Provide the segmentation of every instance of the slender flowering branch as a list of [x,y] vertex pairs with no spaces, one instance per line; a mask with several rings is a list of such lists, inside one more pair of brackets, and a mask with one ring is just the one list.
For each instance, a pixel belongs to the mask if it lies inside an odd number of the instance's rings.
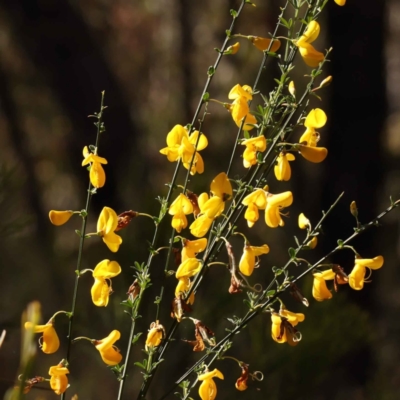
[[[96,189],[92,185],[91,181],[89,180],[87,195],[84,213],[81,212],[82,220],[82,224],[80,232],[80,237],[76,270],[76,274],[72,302],[71,311],[69,321],[67,339],[67,350],[65,359],[68,366],[69,363],[71,349],[72,337],[71,337],[76,308],[76,303],[78,291],[80,274],[83,250],[86,234],[87,221],[91,199],[93,194],[96,193]],[[95,124],[97,127],[97,131],[95,145],[95,151],[97,155],[100,135],[104,130],[104,125],[102,121],[103,113],[106,107],[104,105],[104,98],[105,94],[104,90],[101,94],[101,100],[100,111],[94,117],[98,120]],[[61,396],[61,400],[65,400],[65,391]]]
[[[177,386],[190,376],[190,374],[211,357],[211,361],[207,364],[209,368],[215,360],[216,360],[227,343],[255,318],[261,314],[284,292],[290,287],[289,283],[278,289],[272,296],[266,296],[266,291],[260,296],[260,300],[267,298],[264,302],[260,302],[242,318],[240,323],[213,347],[213,351],[208,353],[203,356],[178,379],[173,386],[164,394],[158,400],[166,399],[173,391]],[[290,283],[296,283],[318,266],[326,261],[330,257],[339,251],[343,249],[343,245],[347,244],[360,235],[372,227],[377,225],[382,218],[400,205],[400,200],[395,201],[389,207],[372,220],[358,229],[340,244],[294,279]],[[335,202],[323,216],[317,225],[320,227],[322,223],[339,201],[343,194],[341,194]],[[304,242],[296,250],[298,253],[304,246]],[[287,267],[292,260],[289,260],[282,269]],[[196,380],[192,387],[196,384]]]

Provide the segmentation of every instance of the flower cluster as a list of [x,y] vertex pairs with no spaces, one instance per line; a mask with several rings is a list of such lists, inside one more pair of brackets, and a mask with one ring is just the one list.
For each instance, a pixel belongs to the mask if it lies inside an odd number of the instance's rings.
[[293,194],[289,191],[274,195],[263,189],[257,189],[245,197],[241,203],[247,207],[244,217],[247,221],[249,227],[252,227],[259,218],[259,210],[265,210],[265,221],[267,225],[272,228],[275,228],[279,226],[284,226],[284,222],[281,215],[281,211],[282,209],[291,205],[293,201]]
[[166,155],[169,161],[173,162],[181,160],[185,168],[188,170],[191,164],[190,172],[193,176],[196,172],[200,174],[204,172],[204,162],[199,152],[207,147],[208,143],[206,136],[198,131],[194,131],[189,135],[188,130],[184,127],[180,125],[175,125],[173,129],[168,134],[166,140],[168,146],[160,150],[160,153]]

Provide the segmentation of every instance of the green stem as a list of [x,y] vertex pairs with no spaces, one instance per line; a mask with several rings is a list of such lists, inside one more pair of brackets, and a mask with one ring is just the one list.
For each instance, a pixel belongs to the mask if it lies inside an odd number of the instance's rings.
[[[85,209],[86,214],[82,219],[81,233],[80,238],[76,268],[77,273],[75,279],[73,295],[72,301],[71,312],[69,320],[67,338],[67,349],[65,358],[68,364],[69,364],[70,355],[71,351],[71,337],[75,315],[76,304],[78,291],[81,265],[82,259],[83,250],[86,234],[87,221],[92,193],[93,186],[89,180]],[[101,121],[105,107],[104,106],[104,99],[105,93],[104,90],[101,94],[101,103],[100,112],[96,115],[97,121],[97,130],[95,146],[96,146],[96,154],[98,147],[100,134],[101,134],[102,121]],[[61,400],[64,400],[66,392],[61,395]]]

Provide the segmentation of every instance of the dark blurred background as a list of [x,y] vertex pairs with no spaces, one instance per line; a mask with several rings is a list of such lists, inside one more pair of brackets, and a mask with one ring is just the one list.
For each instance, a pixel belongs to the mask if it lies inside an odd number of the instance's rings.
[[[168,131],[176,124],[190,123],[206,78],[207,67],[213,63],[231,19],[229,10],[240,6],[237,0],[152,0],[144,1],[122,0],[6,0],[0,3],[0,246],[0,329],[7,329],[7,337],[0,351],[0,396],[12,385],[18,369],[20,346],[20,316],[29,301],[40,300],[44,323],[59,309],[70,310],[78,243],[74,230],[81,228],[78,218],[59,228],[52,226],[47,217],[49,209],[84,209],[88,171],[80,166],[84,146],[95,142],[95,127],[87,116],[99,110],[101,90],[106,90],[105,134],[101,138],[99,154],[108,159],[106,184],[93,199],[88,232],[94,231],[98,213],[105,204],[118,212],[131,209],[154,214],[159,211],[156,196],[165,194],[175,166],[159,154]],[[400,3],[395,0],[378,1],[351,0],[342,8],[330,0],[321,22],[322,33],[315,46],[320,49],[333,47],[332,60],[325,75],[334,75],[333,85],[321,92],[324,101],[312,100],[311,107],[322,107],[328,114],[328,125],[321,130],[321,145],[329,148],[329,157],[319,166],[296,158],[290,183],[269,182],[272,193],[292,189],[295,199],[285,229],[268,229],[261,220],[248,236],[254,245],[269,244],[271,249],[251,281],[267,285],[271,266],[286,263],[288,246],[293,246],[293,233],[301,237],[296,225],[298,213],[303,212],[314,222],[344,190],[344,198],[328,221],[310,260],[314,262],[351,233],[354,222],[348,210],[351,200],[357,200],[361,222],[367,222],[389,204],[389,195],[399,199],[400,113]],[[307,314],[300,328],[304,340],[295,348],[274,343],[270,336],[270,320],[267,315],[252,322],[235,341],[229,353],[263,372],[266,378],[242,393],[233,388],[241,370],[230,360],[215,364],[225,375],[225,382],[218,381],[218,399],[328,399],[397,399],[400,387],[399,249],[398,214],[397,210],[384,219],[384,227],[371,230],[353,243],[365,259],[382,253],[386,262],[360,293],[345,287],[329,302],[317,303],[311,297],[311,277],[307,277],[300,285],[311,304],[308,310],[288,297],[283,298],[289,309]],[[82,268],[92,268],[105,257],[118,260],[124,272],[113,280],[114,293],[107,308],[97,309],[90,301],[91,274],[81,278],[73,337],[80,335],[101,339],[113,329],[120,329],[123,338],[117,343],[124,354],[130,322],[120,305],[133,278],[132,264],[146,260],[146,241],[151,239],[153,228],[151,220],[135,220],[122,234],[124,242],[115,256],[96,238],[86,241]],[[77,392],[79,399],[114,399],[118,383],[101,361],[95,349],[86,342],[79,342],[72,347],[69,399]],[[208,275],[197,296],[193,316],[203,320],[221,338],[229,324],[225,318],[244,314],[243,295],[228,296],[229,275],[217,266]],[[210,146],[202,152],[206,166],[205,174],[194,178],[191,187],[197,192],[208,190],[211,179],[227,166],[236,128],[224,108],[211,104],[204,128]],[[238,55],[224,58],[210,88],[211,97],[224,101],[234,84],[253,84],[262,54],[244,40]],[[171,345],[147,398],[156,400],[198,357],[188,345],[177,340]],[[264,36],[273,31],[282,0],[256,1],[258,8],[246,7],[237,24],[237,33]],[[162,282],[165,253],[156,258],[153,269],[153,290],[148,292],[138,326],[144,334],[155,317],[154,299]],[[55,355],[38,354],[32,375],[44,375],[66,355],[64,346]],[[140,371],[131,364],[125,398],[135,398],[142,381]],[[167,329],[170,325],[169,308],[176,278],[167,281],[165,300],[160,318]],[[260,86],[267,91],[278,74],[274,59],[269,61]],[[305,87],[309,70],[300,60],[292,76],[299,90]],[[351,272],[353,256],[348,251],[331,259]],[[193,339],[193,324],[182,322],[177,338]],[[52,399],[56,396],[47,390],[32,390],[27,399]],[[67,328],[67,318],[57,317],[57,330],[63,342]],[[144,359],[142,339],[133,351],[132,362]],[[240,157],[232,170],[237,177],[243,173]],[[166,225],[159,244],[166,245],[170,230]],[[233,241],[237,258],[241,255],[242,241]]]

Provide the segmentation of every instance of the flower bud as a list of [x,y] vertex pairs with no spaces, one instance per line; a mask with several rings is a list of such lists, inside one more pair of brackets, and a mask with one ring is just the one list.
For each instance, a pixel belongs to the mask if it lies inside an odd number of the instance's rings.
[[291,81],[288,86],[288,90],[290,94],[294,97],[295,97],[296,91],[295,86],[293,81]]
[[326,78],[320,83],[319,88],[322,88],[328,86],[332,82],[333,78],[332,76],[329,76]]
[[225,55],[233,55],[237,53],[239,51],[240,47],[240,43],[238,42],[235,43],[235,44],[228,47],[223,53]]
[[357,206],[355,201],[352,201],[350,205],[350,212],[356,219],[358,216],[358,211]]

